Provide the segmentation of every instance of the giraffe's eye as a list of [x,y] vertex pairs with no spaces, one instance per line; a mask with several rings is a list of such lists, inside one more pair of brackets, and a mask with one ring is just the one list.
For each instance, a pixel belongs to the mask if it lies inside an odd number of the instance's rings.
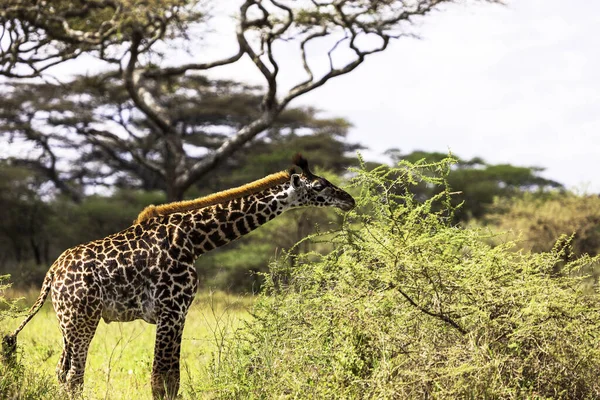
[[319,191],[323,190],[324,189],[324,185],[320,182],[318,182],[318,181],[314,183],[312,187],[313,187],[314,190]]

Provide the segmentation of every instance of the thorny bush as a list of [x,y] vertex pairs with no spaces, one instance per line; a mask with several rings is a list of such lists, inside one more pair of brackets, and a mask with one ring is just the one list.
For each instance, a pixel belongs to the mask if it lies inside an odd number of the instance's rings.
[[401,162],[396,166],[357,170],[350,189],[355,191],[358,207],[348,215],[342,230],[313,235],[306,240],[334,243],[334,251],[296,255],[296,262],[275,261],[266,277],[267,289],[255,304],[253,320],[231,342],[223,359],[213,365],[215,395],[224,398],[540,398],[591,399],[600,397],[600,317],[597,291],[581,285],[585,277],[579,272],[596,259],[585,255],[564,265],[570,243],[561,240],[550,252],[538,253],[515,251],[517,244],[509,241],[491,246],[485,230],[452,226],[451,191],[449,187],[434,198],[418,203],[409,190],[414,184],[443,185],[453,162],[450,158],[434,164]]

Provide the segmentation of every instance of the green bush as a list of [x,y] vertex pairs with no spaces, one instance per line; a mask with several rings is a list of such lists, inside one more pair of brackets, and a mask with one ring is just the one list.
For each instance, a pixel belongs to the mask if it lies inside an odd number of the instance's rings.
[[[274,263],[265,278],[267,291],[259,298],[248,326],[240,331],[218,363],[212,365],[216,395],[225,398],[419,398],[553,398],[590,399],[600,397],[600,309],[597,294],[584,289],[582,276],[554,273],[557,263],[562,263],[569,248],[560,244],[547,253],[514,252],[515,242],[489,246],[485,231],[451,226],[451,198],[447,190],[419,204],[409,192],[412,185],[423,183],[444,185],[451,159],[432,164],[400,162],[396,168],[381,167],[373,171],[359,170],[353,184],[360,190],[357,209],[349,214],[341,231],[312,236],[311,241],[333,241],[335,250],[323,255],[315,253],[299,254],[294,268],[284,259]],[[586,255],[565,265],[562,271],[577,272],[595,260]]]
[[9,366],[0,364],[0,398],[8,400],[14,400],[64,399],[69,397],[57,385],[55,377],[40,372],[30,368],[27,368],[20,364],[11,365]]
[[15,306],[14,302],[11,302],[6,299],[4,294],[7,289],[9,289],[11,285],[8,282],[10,275],[0,275],[0,323],[6,318],[11,318],[15,316]]

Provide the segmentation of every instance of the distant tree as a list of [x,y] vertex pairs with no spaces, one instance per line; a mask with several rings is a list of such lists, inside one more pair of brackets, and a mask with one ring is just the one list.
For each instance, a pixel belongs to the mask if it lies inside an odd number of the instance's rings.
[[[0,98],[0,133],[20,147],[19,153],[11,155],[13,163],[31,168],[52,181],[56,187],[76,201],[81,201],[86,186],[101,185],[164,191],[167,201],[180,200],[186,191],[200,180],[201,175],[191,179],[190,171],[209,154],[230,141],[235,132],[258,116],[260,99],[259,88],[229,81],[211,80],[195,75],[155,80],[150,90],[164,107],[171,110],[172,129],[166,134],[137,109],[118,79],[108,75],[79,78],[68,84],[10,82],[3,85],[4,97]],[[316,164],[339,171],[349,163],[345,153],[359,147],[343,143],[349,124],[345,119],[319,119],[316,110],[304,107],[282,111],[263,135],[244,145],[246,151],[231,155],[220,163],[221,172],[232,170],[246,164],[254,166],[231,183],[244,183],[289,166],[289,160],[294,151],[310,148]],[[216,178],[205,176],[201,183],[203,187]],[[257,165],[261,165],[259,173],[254,173]],[[31,148],[30,154],[22,151]]]
[[20,264],[32,259],[36,265],[49,264],[49,237],[47,227],[52,215],[51,209],[41,196],[43,189],[41,184],[43,180],[27,169],[13,166],[0,160],[0,266],[9,260]]
[[12,280],[21,287],[39,286],[52,262],[67,248],[117,232],[128,226],[144,206],[150,203],[161,203],[166,200],[162,193],[130,190],[118,190],[107,196],[95,195],[87,196],[79,203],[75,203],[63,196],[55,196],[52,189],[46,195],[45,184],[38,185],[43,179],[35,177],[33,172],[22,167],[7,166],[6,163],[0,163],[0,275],[10,274]]
[[56,197],[48,205],[54,210],[53,217],[48,224],[48,229],[52,234],[52,257],[56,257],[66,249],[85,242],[98,239],[119,231],[130,225],[145,205],[152,203],[159,204],[165,201],[164,193],[154,192],[146,192],[139,190],[118,189],[109,195],[93,195],[87,196],[79,203],[75,203],[64,197]]
[[[108,71],[101,80],[120,90],[116,92],[106,92],[106,96],[118,95],[120,104],[128,104],[123,113],[109,109],[117,125],[131,117],[144,123],[135,130],[118,133],[97,124],[93,114],[84,114],[84,121],[74,127],[108,157],[115,148],[129,156],[113,161],[126,170],[138,169],[137,177],[152,187],[152,180],[167,182],[166,192],[169,200],[181,198],[185,190],[208,175],[217,166],[262,132],[276,125],[290,102],[336,78],[354,70],[372,54],[384,51],[392,40],[413,33],[406,29],[414,20],[457,0],[372,0],[321,1],[253,0],[241,1],[237,12],[233,44],[237,49],[225,58],[207,61],[203,56],[194,54],[194,62],[182,62],[173,55],[174,50],[198,49],[200,40],[218,35],[209,14],[210,6],[201,0],[171,0],[142,2],[129,0],[80,1],[52,0],[4,0],[0,13],[0,74],[12,78],[40,77],[52,67],[85,54],[98,60]],[[255,89],[257,100],[242,105],[253,108],[242,121],[230,126],[226,140],[214,140],[213,131],[197,137],[204,150],[190,159],[182,155],[182,132],[189,133],[180,117],[187,111],[200,109],[196,96],[186,97],[186,90],[196,91],[199,78],[185,75],[210,70],[218,70],[241,59],[251,62],[263,79],[263,86]],[[81,189],[61,182],[94,180],[112,172],[101,168],[93,169],[82,165],[71,174],[61,173],[61,163],[52,147],[66,135],[60,128],[72,106],[90,101],[80,90],[78,100],[53,85],[43,87],[21,86],[22,100],[30,106],[15,123],[33,126],[38,97],[49,103],[45,110],[54,118],[53,103],[64,108],[52,130],[22,128],[19,139],[34,142],[43,151],[33,160],[38,168],[74,198],[80,198]],[[281,75],[290,72],[297,76],[298,66],[305,72],[289,90],[282,90]],[[156,149],[150,151],[148,146],[157,141],[166,155],[163,166],[155,163]],[[282,63],[283,58],[290,59],[290,48],[297,52],[296,63]],[[226,96],[215,93],[222,100],[221,108],[230,108]],[[80,147],[87,158],[90,150],[75,141],[71,145]],[[70,92],[80,81],[67,85]],[[77,113],[72,113],[73,120],[82,117]],[[178,96],[172,97],[174,86]]]
[[[528,192],[541,192],[549,188],[562,189],[563,185],[555,181],[544,178],[539,175],[543,168],[514,166],[509,164],[488,164],[481,157],[477,157],[467,160],[454,156],[456,162],[446,178],[449,188],[455,193],[452,200],[455,206],[461,205],[455,212],[455,221],[466,221],[472,218],[481,218],[496,198],[508,198]],[[419,161],[432,162],[438,162],[448,157],[448,154],[435,152],[415,151],[405,155],[393,148],[387,152],[395,164],[400,159],[415,163]],[[423,201],[442,191],[440,187],[422,182],[410,189],[416,194],[416,198]]]

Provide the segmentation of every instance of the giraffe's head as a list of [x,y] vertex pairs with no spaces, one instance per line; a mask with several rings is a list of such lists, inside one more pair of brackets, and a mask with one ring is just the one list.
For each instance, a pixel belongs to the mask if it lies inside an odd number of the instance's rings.
[[337,207],[345,211],[351,210],[355,205],[355,201],[351,195],[331,183],[327,180],[312,173],[309,169],[307,160],[298,154],[293,158],[293,163],[302,169],[302,173],[297,173],[291,172],[290,177],[290,182],[294,197],[291,202],[291,207],[308,206],[319,206],[317,207],[332,206]]

